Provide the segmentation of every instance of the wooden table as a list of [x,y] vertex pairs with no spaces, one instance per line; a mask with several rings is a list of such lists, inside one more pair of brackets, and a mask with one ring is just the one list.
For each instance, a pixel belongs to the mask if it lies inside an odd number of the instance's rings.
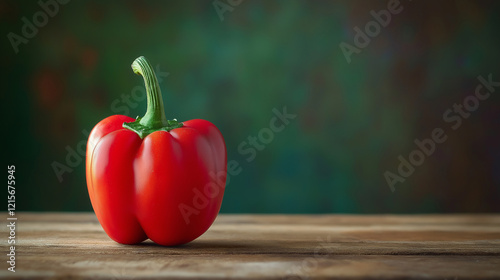
[[138,245],[120,245],[109,239],[103,231],[93,213],[18,213],[16,233],[16,273],[7,271],[6,259],[8,227],[2,226],[3,268],[0,272],[0,277],[39,279],[53,278],[62,279],[154,279],[167,277],[178,278],[256,278],[291,279],[325,278],[354,279],[380,278],[391,279],[402,278],[447,279],[500,279],[500,215],[285,215],[220,215],[212,227],[203,236],[189,244],[177,247],[161,247],[149,241]]

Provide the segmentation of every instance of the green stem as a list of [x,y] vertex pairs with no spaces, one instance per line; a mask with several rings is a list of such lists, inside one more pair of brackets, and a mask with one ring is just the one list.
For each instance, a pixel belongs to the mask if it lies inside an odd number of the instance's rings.
[[148,127],[157,128],[169,125],[168,124],[164,111],[163,101],[160,88],[155,74],[153,69],[149,63],[143,55],[134,61],[131,66],[134,72],[135,73],[143,76],[145,84],[147,95],[147,111],[140,121],[140,125],[141,124]]
[[137,133],[142,138],[153,132],[162,130],[163,131],[169,131],[183,126],[184,125],[175,119],[173,120],[167,120],[165,115],[163,101],[161,91],[154,71],[147,59],[143,55],[134,61],[132,65],[132,68],[135,73],[143,76],[145,84],[147,96],[147,110],[144,116],[131,123],[124,123],[123,127],[131,130]]

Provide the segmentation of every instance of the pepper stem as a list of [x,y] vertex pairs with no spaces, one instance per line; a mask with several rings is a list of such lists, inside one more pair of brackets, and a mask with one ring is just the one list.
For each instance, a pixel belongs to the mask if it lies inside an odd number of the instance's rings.
[[161,91],[155,73],[148,60],[143,56],[141,56],[133,62],[131,66],[134,72],[135,73],[143,76],[145,84],[147,96],[147,111],[145,115],[141,119],[139,123],[145,126],[153,128],[157,128],[169,125],[168,124],[164,111],[164,107],[163,102]]
[[144,116],[131,123],[124,123],[123,127],[131,130],[137,133],[142,138],[153,132],[160,130],[169,131],[175,128],[183,127],[183,124],[174,119],[175,120],[167,120],[165,114],[161,91],[154,71],[150,63],[144,56],[140,56],[131,65],[134,72],[135,73],[143,76],[147,95],[147,110]]

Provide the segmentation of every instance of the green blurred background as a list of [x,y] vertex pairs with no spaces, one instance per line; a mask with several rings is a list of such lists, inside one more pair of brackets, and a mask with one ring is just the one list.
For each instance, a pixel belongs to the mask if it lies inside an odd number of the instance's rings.
[[[207,119],[219,127],[225,138],[229,160],[237,160],[242,170],[227,186],[221,212],[230,213],[410,213],[433,212],[498,212],[500,208],[500,86],[454,131],[443,119],[444,112],[474,93],[480,75],[500,82],[500,1],[401,1],[402,12],[392,15],[390,23],[348,62],[339,46],[343,42],[354,45],[355,27],[363,29],[373,18],[369,11],[387,9],[388,1],[219,1],[73,1],[58,5],[58,11],[15,51],[8,34],[23,35],[23,17],[30,21],[43,8],[35,1],[0,1],[2,45],[2,85],[4,164],[16,164],[18,211],[91,211],[86,187],[84,158],[76,154],[88,138],[85,134],[104,117],[119,113],[134,117],[145,113],[147,101],[132,102],[125,99],[141,92],[142,78],[133,74],[130,65],[137,56],[144,55],[166,76],[161,83],[167,117],[182,120],[197,118]],[[404,182],[396,184],[393,193],[383,175],[387,170],[396,174],[400,155],[406,158],[415,147],[414,140],[428,138],[436,127],[443,128],[448,137]],[[281,110],[285,105],[289,113],[298,115],[252,160],[238,151],[238,145],[268,126],[275,108]],[[67,169],[58,179],[53,164],[65,165]]]

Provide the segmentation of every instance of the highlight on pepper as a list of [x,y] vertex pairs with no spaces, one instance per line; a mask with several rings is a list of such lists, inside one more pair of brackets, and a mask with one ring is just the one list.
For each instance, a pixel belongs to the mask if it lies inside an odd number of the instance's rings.
[[132,63],[134,73],[143,76],[147,94],[147,110],[144,116],[136,119],[123,115],[114,115],[106,118],[98,123],[89,135],[86,154],[86,177],[89,196],[95,213],[102,227],[109,237],[119,243],[126,244],[136,244],[148,239],[162,245],[169,246],[187,243],[201,236],[213,223],[220,209],[224,193],[227,175],[227,156],[225,143],[222,135],[216,126],[207,120],[197,119],[180,122],[174,118],[170,120],[166,119],[162,96],[154,70],[145,57],[141,56]]

